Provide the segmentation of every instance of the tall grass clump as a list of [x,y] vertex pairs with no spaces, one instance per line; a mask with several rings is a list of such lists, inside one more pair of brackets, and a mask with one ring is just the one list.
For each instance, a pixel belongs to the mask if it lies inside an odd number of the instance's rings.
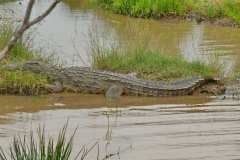
[[187,11],[187,4],[191,4],[186,0],[179,1],[177,0],[130,0],[132,1],[126,0],[117,0],[113,1],[109,0],[99,0],[99,4],[100,2],[104,7],[112,9],[114,12],[122,14],[134,16],[139,17],[157,17],[162,16],[167,14],[178,15],[184,15]]
[[[11,52],[11,53],[7,60],[6,58],[5,64],[6,62],[19,61],[26,61],[37,57],[37,55],[34,55],[33,51],[31,50],[29,44],[28,46],[26,42],[21,41],[19,42],[18,42]],[[14,30],[9,21],[4,23],[0,24],[0,50],[6,45],[11,37],[12,37]]]
[[[6,94],[8,93],[12,94],[31,95],[35,95],[40,94],[44,86],[48,83],[48,79],[46,75],[37,74],[20,70],[6,70],[5,65],[12,64],[19,64],[25,61],[28,61],[34,59],[43,59],[32,51],[27,43],[22,42],[18,42],[15,47],[11,50],[10,56],[8,57],[4,60],[0,62],[0,93],[2,94]],[[13,33],[13,29],[11,25],[8,22],[0,24],[0,50],[4,47],[11,37]]]
[[56,142],[54,142],[54,139],[50,137],[48,140],[46,137],[44,128],[39,127],[38,131],[37,136],[35,136],[32,131],[29,138],[28,137],[27,139],[25,135],[22,139],[20,136],[14,137],[12,144],[11,144],[8,152],[4,151],[1,147],[0,154],[0,159],[3,160],[70,160],[70,158],[75,159],[79,158],[80,156],[81,160],[85,159],[90,150],[86,150],[88,151],[87,153],[85,148],[79,149],[80,152],[74,157],[72,155],[73,146],[74,138],[76,131],[76,129],[69,139],[66,138],[67,128],[67,123],[59,132]]
[[[71,154],[72,150],[74,133],[67,142],[66,137],[66,126],[64,126],[64,128],[60,131],[58,137],[57,142],[58,143],[54,144],[54,140],[51,137],[47,142],[46,139],[46,135],[45,137],[44,129],[39,129],[38,132],[38,142],[36,139],[33,134],[33,133],[30,134],[30,138],[27,140],[25,135],[24,138],[18,137],[14,137],[14,138],[9,150],[9,154],[5,153],[3,149],[1,147],[0,156],[1,160],[54,160],[68,160]],[[8,156],[10,153],[10,157]]]
[[240,24],[240,1],[238,0],[225,0],[224,2],[224,6],[226,6],[224,12],[225,16],[229,17],[231,18],[239,24]]
[[[97,142],[92,145],[84,145],[80,146],[77,150],[73,148],[74,146],[74,139],[77,131],[77,127],[72,133],[68,139],[67,133],[68,123],[66,123],[63,128],[59,132],[57,138],[50,137],[46,137],[46,135],[44,127],[39,127],[36,135],[31,131],[29,136],[26,135],[22,137],[16,135],[10,145],[9,149],[4,150],[0,143],[0,160],[83,160],[87,159],[89,155],[93,150],[97,149],[96,160],[104,160],[111,159],[117,155],[119,158],[120,149],[116,152],[112,152],[102,156],[100,156],[100,152],[99,143]],[[78,151],[74,154],[73,151]]]
[[129,73],[136,72],[139,78],[154,80],[170,80],[182,78],[186,78],[194,76],[213,77],[219,73],[219,69],[216,66],[204,64],[200,62],[187,62],[183,57],[179,56],[171,56],[163,54],[158,51],[153,51],[146,49],[137,49],[131,50],[124,52],[119,51],[121,50],[115,50],[107,49],[103,52],[93,54],[93,66],[98,69],[107,70],[115,72],[125,73]]

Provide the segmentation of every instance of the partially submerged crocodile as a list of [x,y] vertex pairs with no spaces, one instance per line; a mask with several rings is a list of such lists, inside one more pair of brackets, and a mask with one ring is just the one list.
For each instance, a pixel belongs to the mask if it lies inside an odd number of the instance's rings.
[[[58,67],[48,64],[43,63],[39,61],[30,61],[23,64],[17,66],[17,69],[20,69],[33,72],[47,75],[51,80],[57,84],[57,91],[59,92],[63,90],[70,90],[75,92],[94,93],[96,94],[101,93],[105,93],[110,86],[115,85],[122,87],[123,93],[121,94],[140,96],[153,96],[157,97],[162,96],[177,96],[192,95],[196,91],[210,83],[218,85],[219,81],[211,78],[193,77],[189,79],[182,80],[178,80],[170,83],[159,81],[142,80],[132,76],[105,71],[98,70],[94,70],[90,68],[84,67],[70,67],[64,68]],[[224,91],[224,89],[220,87],[217,92],[220,93]]]

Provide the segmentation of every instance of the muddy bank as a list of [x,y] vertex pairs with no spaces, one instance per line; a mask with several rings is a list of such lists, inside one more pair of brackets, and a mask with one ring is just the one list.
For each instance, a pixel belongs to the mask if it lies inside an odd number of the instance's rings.
[[[112,95],[116,94],[114,90],[111,90],[113,86],[117,86],[120,90],[117,97],[115,95],[115,99],[122,95],[154,97],[167,97],[176,96],[199,95],[212,95],[216,96],[225,92],[225,87],[223,83],[219,80],[214,78],[204,78],[201,76],[194,76],[189,78],[183,79],[176,79],[176,80],[167,82],[163,81],[140,79],[133,75],[126,74],[122,74],[114,72],[83,67],[65,67],[65,68],[56,66],[40,61],[29,61],[22,63],[5,65],[1,67],[8,71],[8,70],[16,72],[18,71],[23,72],[23,75],[27,73],[33,74],[40,77],[45,77],[45,83],[36,83],[33,85],[22,86],[21,83],[15,85],[16,80],[12,79],[12,83],[7,83],[5,87],[0,88],[2,94],[38,95],[51,93],[72,92],[77,93],[104,94],[108,92]],[[23,76],[25,78],[29,78],[24,76]],[[38,82],[38,78],[36,81]]]
[[186,16],[174,16],[168,15],[170,16],[164,16],[156,19],[159,20],[185,20],[191,22],[195,22],[197,24],[205,24],[218,26],[227,27],[235,27],[239,28],[240,27],[239,23],[238,23],[231,19],[226,17],[213,18],[205,17],[207,16],[195,15],[196,14],[192,15],[190,14]]
[[[177,22],[187,21],[188,22],[193,22],[197,24],[204,24],[216,26],[229,27],[234,27],[239,28],[240,26],[240,25],[233,20],[229,18],[225,17],[221,18],[222,17],[216,18],[211,18],[199,15],[192,15],[190,14],[186,16],[164,15],[166,16],[157,17],[153,17],[154,20],[162,21]],[[138,18],[137,16],[136,18]]]
[[[78,89],[70,88],[64,88],[59,91],[59,90],[54,88],[56,87],[51,84],[46,85],[48,86],[36,86],[36,88],[20,88],[19,86],[13,87],[15,86],[0,87],[0,95],[7,95],[26,96],[36,96],[47,95],[63,93],[87,94],[103,95],[105,94],[105,91],[104,90],[100,92],[101,91],[93,91],[91,92],[82,90],[75,91]],[[225,89],[227,85],[219,84],[217,84],[209,83],[200,88],[199,88],[187,96],[214,96],[221,95],[225,93]],[[122,96],[135,96],[137,95],[132,95],[127,93],[123,93]],[[176,97],[176,95],[167,95],[165,96],[159,96],[162,97]],[[152,97],[150,96],[139,96],[142,97]],[[50,88],[49,87],[49,86],[54,86]],[[157,96],[152,96],[155,97]]]

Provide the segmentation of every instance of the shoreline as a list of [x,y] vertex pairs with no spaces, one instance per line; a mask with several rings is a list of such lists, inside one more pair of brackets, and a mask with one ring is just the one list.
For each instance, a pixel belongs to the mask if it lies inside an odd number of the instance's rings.
[[[170,97],[193,96],[215,96],[223,94],[225,91],[226,85],[220,80],[213,78],[208,78],[194,77],[190,78],[176,79],[172,81],[155,81],[140,79],[134,76],[127,74],[120,74],[116,72],[111,72],[104,70],[97,70],[85,69],[80,67],[73,70],[70,68],[63,68],[59,73],[59,69],[54,67],[50,65],[39,62],[30,61],[25,64],[19,68],[14,69],[30,72],[35,75],[40,77],[44,77],[48,80],[44,83],[40,83],[32,85],[33,87],[26,85],[26,86],[19,84],[16,85],[14,79],[12,82],[5,85],[0,85],[0,94],[3,95],[36,96],[43,95],[47,95],[61,93],[91,94],[100,95],[98,94],[104,95],[112,85],[116,85],[122,89],[121,95],[127,96],[150,97]],[[48,69],[51,67],[50,71]],[[92,85],[91,87],[88,85]],[[9,66],[13,67],[12,65]]]
[[104,1],[96,0],[92,2],[101,9],[112,13],[135,18],[150,19],[158,20],[165,19],[175,19],[191,21],[195,21],[198,23],[203,23],[229,27],[235,27],[240,28],[240,12],[239,10],[240,6],[237,1],[233,1],[223,0],[215,1],[207,0],[203,2],[199,1],[184,0],[180,2],[176,0],[171,1],[159,1],[145,2],[138,0],[132,2],[124,0],[108,1]]
[[[222,18],[211,18],[201,17],[202,20],[200,22],[196,19],[195,18],[191,18],[191,15],[187,16],[166,16],[159,18],[152,18],[155,20],[159,21],[164,20],[168,21],[169,19],[169,21],[173,20],[178,21],[185,21],[194,23],[195,22],[197,24],[204,24],[217,26],[224,27],[228,27],[239,28],[240,26],[240,25],[235,22],[229,18],[226,17]],[[136,18],[138,18],[137,16]],[[143,19],[145,19],[144,17]]]
[[145,17],[141,17],[128,15],[116,13],[112,12],[114,11],[108,10],[105,12],[109,12],[112,14],[128,17],[137,19],[148,20],[163,21],[167,21],[172,22],[170,21],[177,22],[181,21],[185,22],[189,22],[199,24],[213,25],[214,26],[225,27],[240,28],[240,24],[237,23],[233,20],[227,17],[211,18],[203,16],[199,18],[201,19],[200,23],[195,17],[195,15],[191,15],[191,14],[185,16],[169,15],[162,16],[158,17],[151,17],[147,18]]

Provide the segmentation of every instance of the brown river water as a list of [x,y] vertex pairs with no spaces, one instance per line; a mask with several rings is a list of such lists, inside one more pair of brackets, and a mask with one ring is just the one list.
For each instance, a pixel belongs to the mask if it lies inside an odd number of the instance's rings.
[[[167,159],[169,160],[190,159],[214,159],[218,160],[235,159],[240,159],[240,106],[239,101],[224,101],[202,97],[153,98],[122,97],[119,104],[118,113],[104,114],[116,109],[114,108],[108,108],[104,97],[99,95],[87,95],[61,94],[38,97],[2,96],[0,98],[1,105],[0,114],[0,144],[5,150],[9,145],[14,135],[28,135],[31,130],[35,130],[40,125],[45,125],[47,135],[56,137],[60,128],[69,120],[68,132],[70,136],[76,127],[79,127],[74,141],[75,146],[73,154],[77,152],[82,145],[87,144],[89,147],[97,141],[99,144],[101,158],[106,154],[113,153],[120,151],[118,156],[115,156],[110,159],[119,159],[130,160],[134,159],[145,160]],[[88,159],[96,159],[97,151],[96,147],[89,155]]]
[[[90,146],[96,142],[99,142],[100,158],[106,154],[120,152],[120,154],[109,159],[140,160],[213,160],[240,159],[240,102],[231,100],[219,100],[207,97],[148,98],[132,97],[122,97],[118,104],[118,112],[112,112],[115,108],[109,109],[104,96],[98,95],[59,94],[55,95],[32,97],[10,96],[0,96],[0,144],[4,149],[8,148],[13,136],[29,134],[31,130],[35,131],[39,125],[45,125],[47,135],[57,136],[59,130],[69,119],[68,136],[78,126],[78,130],[75,139],[74,154],[84,144]],[[84,66],[92,64],[89,45],[93,31],[105,46],[109,46],[119,43],[140,43],[162,51],[167,54],[181,54],[189,61],[197,60],[206,61],[215,57],[219,58],[227,71],[238,67],[240,53],[240,32],[239,28],[220,27],[203,24],[198,25],[192,22],[172,20],[164,20],[160,21],[137,19],[107,13],[84,7],[84,1],[70,0],[68,3],[63,3],[43,22],[33,30],[37,34],[34,34],[33,46],[43,51],[47,55],[54,53],[65,66],[74,65]],[[0,5],[0,10],[7,14],[11,8],[14,12],[14,18],[19,19],[23,13],[26,1],[21,5],[15,2],[7,3]],[[34,16],[47,7],[48,1],[43,0],[36,3]],[[90,154],[88,159],[96,159],[97,149],[95,148]],[[108,116],[108,112],[113,113]]]

